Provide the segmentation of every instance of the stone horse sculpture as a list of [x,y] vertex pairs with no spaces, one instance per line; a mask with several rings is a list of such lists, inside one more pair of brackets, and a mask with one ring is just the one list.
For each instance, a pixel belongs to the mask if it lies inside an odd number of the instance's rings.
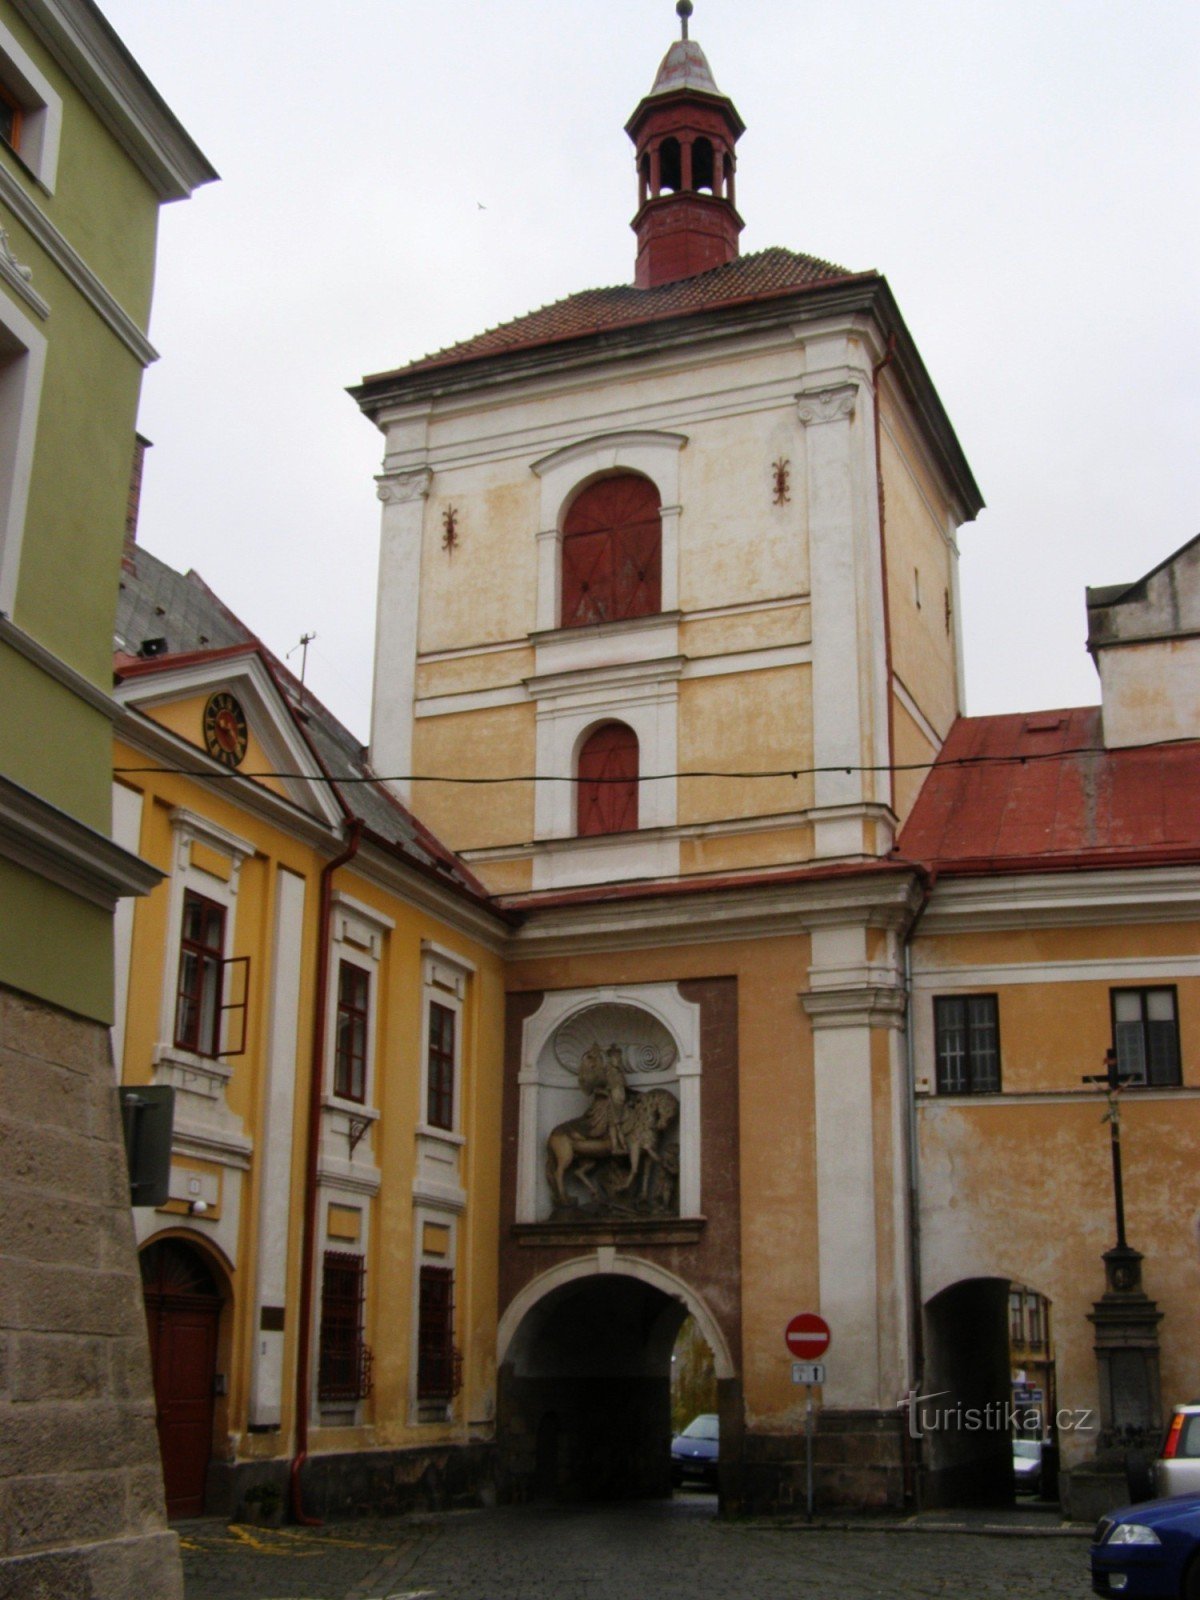
[[598,1133],[593,1109],[554,1128],[547,1138],[547,1177],[558,1204],[565,1206],[572,1204],[564,1183],[568,1172],[572,1172],[598,1201],[605,1199],[591,1178],[592,1169],[602,1160],[627,1160],[628,1172],[611,1186],[617,1193],[632,1188],[641,1170],[643,1196],[653,1165],[659,1162],[658,1147],[662,1135],[679,1117],[679,1102],[665,1087],[642,1091],[626,1091],[615,1139],[612,1130]]

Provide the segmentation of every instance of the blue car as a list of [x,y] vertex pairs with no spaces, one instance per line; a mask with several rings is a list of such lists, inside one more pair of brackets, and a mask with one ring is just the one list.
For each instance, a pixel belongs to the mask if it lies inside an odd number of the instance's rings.
[[1101,1596],[1129,1596],[1133,1600],[1200,1600],[1200,1494],[1187,1494],[1142,1503],[1110,1512],[1098,1522],[1090,1552],[1093,1591]]
[[694,1418],[682,1432],[673,1439],[671,1447],[672,1480],[678,1486],[691,1478],[712,1488],[716,1489],[719,1448],[719,1420],[717,1414],[701,1414]]

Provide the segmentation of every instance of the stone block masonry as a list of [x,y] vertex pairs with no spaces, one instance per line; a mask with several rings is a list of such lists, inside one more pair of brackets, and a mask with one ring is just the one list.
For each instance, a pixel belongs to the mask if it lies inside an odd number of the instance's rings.
[[120,1123],[106,1028],[0,986],[0,1592],[2,1600],[183,1600],[178,1541],[166,1527],[150,1368]]

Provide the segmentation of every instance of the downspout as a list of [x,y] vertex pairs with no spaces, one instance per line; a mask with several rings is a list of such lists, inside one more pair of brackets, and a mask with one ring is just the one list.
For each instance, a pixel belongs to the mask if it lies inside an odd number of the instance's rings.
[[883,371],[895,358],[896,332],[889,332],[884,355],[872,368],[874,434],[876,465],[884,646],[885,656],[888,769],[889,798],[892,811],[896,811],[894,761],[894,711],[893,670],[887,554],[885,531],[885,497],[882,468],[880,405],[880,379]]
[[911,1495],[917,1510],[921,1510],[921,1435],[912,1436],[911,1425],[915,1415],[913,1398],[923,1392],[925,1365],[920,1207],[921,1201],[919,1147],[916,1100],[916,1062],[913,1014],[913,983],[912,946],[919,923],[928,905],[936,884],[937,873],[935,868],[922,875],[922,897],[903,939],[903,974],[905,993],[905,1039],[906,1071],[908,1226],[911,1360],[908,1414],[904,1417],[905,1437],[913,1446]]
[[316,971],[303,1212],[303,1225],[295,1395],[295,1450],[290,1469],[290,1498],[293,1521],[308,1526],[320,1526],[320,1519],[305,1514],[299,1478],[307,1457],[309,1406],[309,1377],[316,1238],[318,1170],[328,984],[333,874],[358,854],[364,824],[361,818],[351,817],[347,820],[348,836],[345,849],[321,870]]

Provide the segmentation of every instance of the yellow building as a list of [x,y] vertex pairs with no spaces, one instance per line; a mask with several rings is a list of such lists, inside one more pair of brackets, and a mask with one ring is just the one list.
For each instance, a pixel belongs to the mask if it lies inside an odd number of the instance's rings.
[[162,872],[162,884],[140,903],[124,902],[118,925],[116,1049],[125,1084],[173,1087],[174,1119],[169,1200],[136,1212],[168,1501],[173,1516],[269,1506],[294,1480],[295,1506],[323,1514],[474,1493],[493,1428],[503,922],[466,871],[369,776],[359,744],[295,682],[192,573],[183,578],[131,543],[127,550],[118,621],[115,823],[118,839]]

